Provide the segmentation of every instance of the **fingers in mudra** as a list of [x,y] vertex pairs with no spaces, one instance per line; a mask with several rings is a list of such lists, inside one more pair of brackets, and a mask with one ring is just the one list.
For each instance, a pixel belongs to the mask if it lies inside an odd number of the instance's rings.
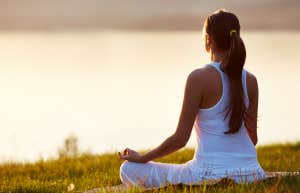
[[118,152],[118,155],[120,159],[126,159],[128,157],[130,150],[129,148],[125,148],[127,149],[123,150],[122,154],[121,152]]

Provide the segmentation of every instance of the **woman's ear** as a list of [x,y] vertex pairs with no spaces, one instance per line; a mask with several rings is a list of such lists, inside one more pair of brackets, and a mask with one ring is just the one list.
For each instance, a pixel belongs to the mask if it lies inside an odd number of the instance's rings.
[[209,52],[211,51],[211,38],[208,33],[206,33],[204,38],[205,48],[206,51]]

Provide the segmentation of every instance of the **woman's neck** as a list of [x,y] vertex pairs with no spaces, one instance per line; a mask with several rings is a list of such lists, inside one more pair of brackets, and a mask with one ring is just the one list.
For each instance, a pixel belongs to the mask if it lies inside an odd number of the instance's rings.
[[214,61],[221,63],[226,58],[227,52],[211,52],[211,59],[212,63]]

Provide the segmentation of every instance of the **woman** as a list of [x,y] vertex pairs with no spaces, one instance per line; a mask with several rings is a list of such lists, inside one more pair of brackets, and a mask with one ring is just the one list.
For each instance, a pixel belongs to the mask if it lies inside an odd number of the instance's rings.
[[[162,187],[168,184],[200,184],[204,182],[216,182],[223,178],[230,178],[238,183],[245,182],[252,182],[266,177],[265,173],[258,162],[255,147],[257,143],[257,125],[258,91],[257,81],[254,75],[244,69],[246,54],[245,46],[240,36],[240,26],[238,18],[232,13],[223,10],[219,10],[207,18],[203,29],[205,48],[211,57],[211,63],[190,73],[186,82],[184,98],[181,114],[176,131],[159,146],[151,151],[142,155],[128,148],[119,154],[120,159],[128,160],[121,165],[120,174],[122,182],[127,186],[138,186],[144,188]],[[180,149],[188,142],[193,126],[196,132],[198,144],[193,159],[183,164],[171,164],[155,162],[151,160],[164,156]]]

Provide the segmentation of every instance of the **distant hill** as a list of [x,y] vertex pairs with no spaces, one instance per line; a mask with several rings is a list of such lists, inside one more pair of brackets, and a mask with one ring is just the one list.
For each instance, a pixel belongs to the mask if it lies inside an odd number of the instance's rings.
[[28,0],[24,1],[14,0],[0,0],[0,30],[45,30],[68,29],[92,29],[96,28],[105,29],[130,29],[153,30],[197,30],[201,29],[205,17],[210,13],[219,8],[225,8],[237,14],[244,29],[269,29],[300,30],[300,23],[297,18],[300,18],[300,0],[255,0],[247,1],[225,0],[220,1],[214,0],[150,0],[123,0],[119,1],[115,0]]

